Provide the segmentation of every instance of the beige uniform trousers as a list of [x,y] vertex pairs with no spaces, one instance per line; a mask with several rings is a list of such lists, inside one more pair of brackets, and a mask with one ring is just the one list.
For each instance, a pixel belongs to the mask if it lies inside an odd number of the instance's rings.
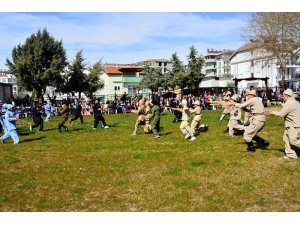
[[140,126],[145,126],[145,116],[143,115],[139,115],[137,120],[136,121],[135,128],[133,134],[137,134],[138,128]]
[[247,126],[244,132],[244,136],[243,137],[246,142],[251,142],[254,136],[258,134],[263,128],[265,124],[266,123],[255,119],[251,117],[252,118],[249,118],[250,123],[249,126]]
[[194,136],[195,134],[196,129],[198,129],[200,125],[201,117],[201,115],[195,115],[193,121],[192,119],[191,128],[192,135],[190,136]]
[[193,134],[188,122],[189,121],[185,121],[185,120],[181,122],[180,128],[184,135],[185,133],[185,135],[188,134],[192,136],[193,136]]
[[235,129],[238,130],[244,130],[244,126],[238,123],[240,122],[237,120],[230,120],[228,124],[229,131],[229,135],[232,136],[234,135],[234,131]]
[[298,158],[297,153],[296,155],[295,149],[300,149],[300,128],[290,127],[286,127],[283,136],[283,140],[285,143],[285,152],[288,157],[293,158]]

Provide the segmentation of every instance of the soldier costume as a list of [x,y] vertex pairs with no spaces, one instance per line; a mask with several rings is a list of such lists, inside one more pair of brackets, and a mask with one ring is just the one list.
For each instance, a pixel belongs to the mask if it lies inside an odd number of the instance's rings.
[[158,138],[160,137],[158,131],[159,133],[160,125],[160,110],[159,105],[158,107],[159,101],[156,99],[152,99],[151,104],[152,105],[153,105],[151,109],[151,114],[150,127],[155,136],[154,137],[154,138]]
[[[230,109],[227,107],[225,107],[225,109],[223,111],[219,121],[221,122],[227,115],[230,116]],[[231,92],[229,90],[224,97],[224,101],[227,102],[230,100],[231,96]]]
[[250,125],[245,128],[244,135],[244,139],[248,147],[246,151],[250,153],[255,152],[255,149],[252,140],[256,141],[259,145],[264,148],[268,146],[269,145],[269,141],[265,140],[257,135],[263,128],[265,124],[265,120],[266,118],[264,112],[264,106],[262,102],[262,98],[256,97],[256,92],[255,90],[251,90],[248,94],[248,98],[246,102],[242,103],[231,103],[227,104],[230,106],[234,106],[238,108],[244,108],[249,107],[249,117]]
[[[233,106],[230,109],[230,117],[228,125],[229,131],[229,135],[233,137],[234,135],[234,130],[244,130],[244,126],[242,125],[241,116],[241,109]],[[235,102],[238,102],[239,100],[239,99],[238,95],[234,95],[230,98]]]
[[65,124],[68,119],[69,114],[70,110],[69,103],[65,103],[67,104],[63,105],[63,107],[59,109],[59,111],[61,115],[61,119],[60,119],[58,127],[59,131],[60,132],[61,132],[61,128],[65,128],[63,129],[68,130],[67,126],[65,126]]
[[197,99],[194,103],[194,109],[190,109],[190,112],[194,114],[194,117],[191,123],[191,132],[192,132],[191,136],[194,136],[196,131],[197,130],[199,129],[201,118],[202,117],[200,103]]
[[134,131],[132,135],[137,135],[137,131],[139,126],[144,126],[145,124],[145,102],[142,98],[140,101],[139,99],[138,106],[138,112],[137,110],[138,116],[135,124],[135,128]]
[[145,121],[144,132],[146,133],[150,131],[151,130],[150,127],[150,121],[152,116],[151,113],[151,109],[150,102],[148,99],[145,103]]
[[187,139],[191,137],[191,141],[195,140],[196,139],[193,132],[192,131],[189,125],[189,108],[187,106],[187,102],[184,98],[182,101],[182,121],[180,125],[180,130],[185,134],[185,138]]
[[292,89],[288,89],[283,92],[284,95],[283,95],[285,102],[280,112],[273,111],[270,113],[276,116],[284,118],[285,122],[285,128],[283,136],[283,140],[285,143],[285,154],[286,154],[285,158],[288,159],[297,159],[298,157],[296,150],[300,150],[300,103],[292,96],[294,95]]

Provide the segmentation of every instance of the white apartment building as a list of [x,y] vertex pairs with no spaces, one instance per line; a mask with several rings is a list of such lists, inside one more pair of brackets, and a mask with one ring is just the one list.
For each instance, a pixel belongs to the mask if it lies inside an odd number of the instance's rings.
[[[246,44],[238,49],[232,54],[230,58],[231,64],[231,72],[233,76],[233,79],[238,80],[237,85],[237,89],[262,88],[266,88],[266,84],[270,88],[277,91],[280,86],[279,83],[282,80],[281,71],[276,63],[276,58],[273,57],[272,54],[263,49],[254,49],[252,44]],[[297,65],[289,65],[288,70],[286,76],[287,87],[294,89],[299,88],[300,68],[298,61]]]
[[12,86],[13,95],[17,95],[18,93],[17,87],[16,80],[15,76],[11,74],[7,71],[3,70],[0,70],[0,82],[8,84],[11,84]]
[[172,62],[171,60],[161,59],[147,59],[149,60],[144,60],[138,63],[142,66],[148,65],[149,66],[153,68],[159,68],[162,74],[166,73],[167,71],[171,71],[172,69]]
[[125,92],[129,96],[134,96],[138,94],[145,94],[145,90],[138,90],[138,84],[143,80],[142,76],[140,76],[140,72],[143,70],[144,66],[126,65],[104,65],[103,69],[104,73],[101,76],[101,78],[104,82],[104,87],[94,93],[96,98],[100,98],[102,102],[106,102],[108,100],[113,100],[116,98],[120,98]]
[[218,92],[221,92],[222,90],[227,88],[228,84],[228,82],[232,82],[231,77],[232,79],[230,63],[230,58],[231,54],[235,51],[224,49],[223,51],[219,51],[212,49],[207,49],[207,53],[204,55],[205,63],[203,68],[203,72],[205,76],[200,84],[200,88],[204,89],[208,88],[209,89],[214,88],[218,89]]

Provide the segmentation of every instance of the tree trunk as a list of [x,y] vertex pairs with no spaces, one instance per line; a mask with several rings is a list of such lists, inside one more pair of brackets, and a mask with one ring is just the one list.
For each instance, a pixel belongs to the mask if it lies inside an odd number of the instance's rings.
[[78,95],[79,101],[81,98],[81,92],[79,92]]

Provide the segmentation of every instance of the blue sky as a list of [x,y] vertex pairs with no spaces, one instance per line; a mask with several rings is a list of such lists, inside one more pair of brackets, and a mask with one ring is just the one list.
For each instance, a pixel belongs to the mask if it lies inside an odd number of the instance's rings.
[[170,59],[172,53],[177,52],[181,60],[185,61],[191,45],[194,45],[200,54],[205,54],[207,48],[213,48],[217,50],[228,49],[235,49],[239,47],[244,43],[240,36],[242,27],[249,13],[231,13],[227,12],[223,13],[210,13],[206,12],[200,13],[185,12],[187,13],[175,12],[164,13],[156,12],[152,13],[148,12],[141,13],[135,12],[128,13],[124,12],[114,12],[82,13],[78,12],[58,13],[46,12],[48,13],[15,13],[1,12],[0,17],[0,69],[7,69],[5,62],[6,58],[11,58],[11,52],[14,46],[24,43],[27,37],[41,29],[46,28],[55,39],[62,40],[68,56],[68,61],[73,61],[76,53],[82,49],[87,63],[91,64],[101,59],[103,63],[133,63],[147,59],[154,58]]

